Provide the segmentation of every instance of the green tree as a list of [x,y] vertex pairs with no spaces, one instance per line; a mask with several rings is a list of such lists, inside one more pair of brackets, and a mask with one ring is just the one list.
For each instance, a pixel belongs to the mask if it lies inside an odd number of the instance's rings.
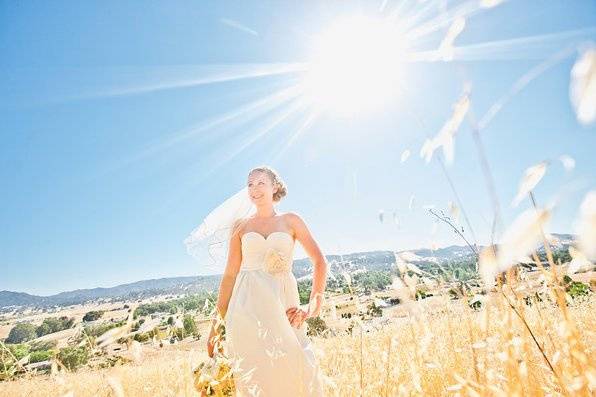
[[167,336],[166,335],[165,331],[160,330],[160,328],[156,326],[151,330],[147,332],[147,333],[150,339],[151,338],[155,337],[160,340],[165,338]]
[[372,302],[368,307],[367,310],[367,314],[373,317],[382,317],[383,313],[381,308],[374,303],[376,302]]
[[147,341],[150,339],[150,335],[147,333],[136,333],[133,338],[134,340],[142,343]]
[[11,330],[7,339],[6,340],[7,343],[13,343],[13,344],[25,342],[32,339],[36,339],[36,328],[33,324],[29,323],[19,323],[14,326]]
[[109,330],[115,328],[122,326],[126,323],[125,322],[124,320],[116,323],[105,323],[92,326],[85,326],[84,329],[88,336],[91,336],[96,337],[100,336]]
[[567,275],[564,275],[563,282],[566,292],[574,299],[580,296],[588,295],[590,291],[590,286],[581,282],[574,281],[572,278]]
[[61,363],[69,369],[69,370],[74,371],[81,366],[87,364],[89,357],[89,353],[86,347],[67,347],[60,350],[57,356]]
[[105,312],[106,311],[100,310],[102,311],[92,311],[88,312],[84,315],[83,320],[85,322],[89,322],[97,320],[102,317]]
[[137,321],[135,321],[132,325],[131,327],[131,331],[134,332],[138,331],[140,327],[140,323]]
[[39,350],[41,351],[36,351],[32,352],[29,361],[31,363],[35,363],[50,360],[55,354],[55,352],[51,350]]
[[49,318],[45,318],[40,326],[36,329],[36,333],[38,337],[57,332],[67,329],[71,328],[74,323],[74,318],[69,318],[65,316],[61,316],[60,318],[51,317]]
[[24,343],[19,343],[21,344],[8,344],[6,345],[10,351],[15,357],[18,361],[19,360],[29,354],[30,350],[29,346],[28,345]]
[[175,337],[179,340],[183,340],[185,336],[185,332],[184,328],[173,328],[172,331],[172,335],[177,336]]
[[197,328],[196,323],[194,319],[191,314],[185,314],[183,318],[183,325],[186,335],[193,335],[197,332]]

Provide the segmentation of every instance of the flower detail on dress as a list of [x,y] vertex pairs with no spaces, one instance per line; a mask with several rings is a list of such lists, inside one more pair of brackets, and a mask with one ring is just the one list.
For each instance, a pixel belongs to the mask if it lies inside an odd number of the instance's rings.
[[267,272],[271,274],[276,274],[290,271],[290,262],[283,253],[276,250],[270,247],[266,252],[264,258],[264,267]]

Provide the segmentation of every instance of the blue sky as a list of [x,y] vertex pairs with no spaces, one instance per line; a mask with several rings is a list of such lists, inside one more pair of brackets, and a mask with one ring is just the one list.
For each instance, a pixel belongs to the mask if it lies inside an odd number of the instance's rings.
[[[401,88],[379,108],[347,117],[324,111],[287,146],[287,142],[314,109],[299,109],[291,114],[291,101],[264,108],[259,102],[301,81],[301,72],[229,79],[290,64],[310,62],[317,36],[341,16],[364,14],[372,18],[387,17],[400,1],[382,2],[199,2],[193,1],[157,2],[0,2],[0,130],[2,141],[0,148],[0,289],[48,294],[76,288],[105,287],[143,279],[205,273],[200,264],[186,254],[182,240],[216,204],[243,187],[248,169],[263,163],[275,166],[290,189],[278,210],[300,212],[326,254],[379,249],[403,249],[461,243],[443,224],[432,235],[433,220],[422,205],[445,209],[453,194],[437,162],[426,163],[417,155],[426,136],[436,134],[451,114],[451,108],[461,94],[464,80],[472,82],[472,110],[479,119],[525,73],[566,48],[568,54],[511,98],[481,134],[507,225],[529,204],[509,207],[525,168],[547,159],[554,160],[535,192],[540,204],[564,193],[551,221],[551,232],[572,232],[578,206],[587,191],[596,187],[596,127],[577,123],[569,97],[570,72],[578,53],[572,49],[596,38],[596,3],[592,1],[512,1],[470,14],[454,46],[463,48],[484,43],[492,44],[461,52],[462,57],[451,62],[421,62],[404,64]],[[492,209],[468,121],[464,123],[456,136],[454,163],[447,168],[480,244],[488,242]],[[417,51],[436,49],[449,26],[444,26],[411,45]],[[576,168],[568,174],[556,160],[563,153],[576,159]],[[398,213],[401,224],[378,222],[379,210]],[[403,16],[414,15],[423,6],[411,0],[402,9]],[[431,8],[420,16],[423,23],[439,15]],[[448,1],[449,11],[473,2]],[[408,148],[413,155],[401,164],[401,153]],[[414,209],[408,209],[411,195],[415,196]]]

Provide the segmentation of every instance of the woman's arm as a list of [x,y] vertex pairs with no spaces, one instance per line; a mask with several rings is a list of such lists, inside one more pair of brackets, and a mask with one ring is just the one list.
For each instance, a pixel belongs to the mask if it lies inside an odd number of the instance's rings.
[[242,259],[239,222],[233,226],[233,231],[230,238],[227,261],[226,267],[221,281],[219,289],[217,307],[222,317],[225,317],[237,275],[240,269]]
[[298,214],[292,213],[288,213],[290,224],[294,231],[297,239],[301,244],[314,265],[314,271],[312,288],[309,301],[309,310],[306,317],[315,317],[320,314],[323,302],[324,292],[326,286],[327,268],[326,260],[305,222]]
[[220,283],[218,294],[218,298],[216,306],[218,315],[212,320],[210,332],[207,344],[208,356],[212,357],[215,344],[217,342],[218,330],[220,321],[224,318],[227,311],[237,275],[239,271],[242,259],[240,235],[240,222],[237,222],[233,227],[229,243],[227,262],[225,270]]

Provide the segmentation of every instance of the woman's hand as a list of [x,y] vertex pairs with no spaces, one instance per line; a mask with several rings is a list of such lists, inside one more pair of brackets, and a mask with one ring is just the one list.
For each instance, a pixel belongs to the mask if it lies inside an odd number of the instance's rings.
[[215,328],[212,324],[209,335],[207,339],[207,354],[211,359],[214,355],[215,346],[216,342],[216,338],[220,336],[218,334],[215,330]]
[[300,328],[305,320],[310,317],[308,312],[305,311],[300,308],[292,307],[286,310],[286,314],[290,323],[292,327]]
[[211,331],[209,332],[209,336],[207,339],[207,354],[209,357],[213,357],[213,350],[215,350],[215,344],[214,337],[216,334],[217,333],[213,332],[213,327],[211,327]]

